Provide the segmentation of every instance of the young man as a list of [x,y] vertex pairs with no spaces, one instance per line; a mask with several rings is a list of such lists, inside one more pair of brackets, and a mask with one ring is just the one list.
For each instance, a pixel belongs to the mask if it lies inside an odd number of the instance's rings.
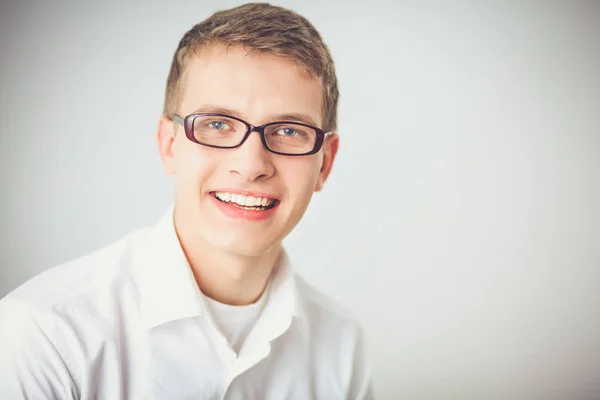
[[332,167],[339,144],[335,132],[338,91],[332,58],[318,33],[307,20],[289,10],[264,4],[250,4],[217,13],[187,32],[176,50],[168,79],[164,112],[158,123],[157,145],[166,172],[175,176],[175,204],[153,228],[137,231],[95,253],[43,273],[14,291],[0,302],[0,398],[113,399],[360,399],[369,397],[369,383],[360,328],[345,312],[294,274],[280,243],[302,217],[314,192],[322,189]]

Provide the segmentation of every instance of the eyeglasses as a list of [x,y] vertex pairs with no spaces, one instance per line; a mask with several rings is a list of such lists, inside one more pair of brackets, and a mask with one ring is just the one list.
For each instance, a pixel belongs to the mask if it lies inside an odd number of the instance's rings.
[[241,146],[253,131],[259,132],[264,148],[273,153],[283,155],[300,156],[314,154],[320,150],[326,136],[332,135],[332,132],[325,132],[318,128],[304,123],[283,121],[272,122],[259,126],[254,126],[238,118],[224,114],[210,113],[198,113],[189,115],[184,118],[174,114],[172,120],[185,128],[186,137],[192,142],[206,146],[216,148],[229,149]]

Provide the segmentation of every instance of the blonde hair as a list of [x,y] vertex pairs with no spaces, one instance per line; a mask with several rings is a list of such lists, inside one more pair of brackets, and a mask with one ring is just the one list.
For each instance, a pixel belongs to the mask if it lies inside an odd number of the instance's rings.
[[250,3],[241,6],[217,12],[185,33],[174,54],[167,82],[163,114],[170,119],[177,111],[184,91],[185,79],[185,69],[191,55],[197,54],[201,49],[210,44],[217,44],[227,46],[240,45],[252,53],[266,53],[292,61],[298,65],[302,71],[312,77],[321,78],[323,87],[323,130],[328,131],[335,130],[337,126],[337,107],[339,95],[334,65],[330,52],[317,31],[309,21],[300,15],[290,10],[264,3]]

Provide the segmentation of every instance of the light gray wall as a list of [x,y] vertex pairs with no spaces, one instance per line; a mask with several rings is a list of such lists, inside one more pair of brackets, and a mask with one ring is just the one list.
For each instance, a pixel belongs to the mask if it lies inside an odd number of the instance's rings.
[[[299,270],[312,282],[354,311],[366,328],[378,398],[580,399],[600,397],[600,7],[598,2],[411,2],[295,1],[279,2],[302,13],[316,25],[332,50],[341,84],[340,124],[341,148],[331,179],[286,244]],[[172,184],[162,173],[153,140],[171,56],[183,32],[216,10],[240,3],[216,1],[90,4],[17,1],[0,5],[0,230],[0,297],[40,271],[105,245],[136,227],[154,222],[171,202]]]

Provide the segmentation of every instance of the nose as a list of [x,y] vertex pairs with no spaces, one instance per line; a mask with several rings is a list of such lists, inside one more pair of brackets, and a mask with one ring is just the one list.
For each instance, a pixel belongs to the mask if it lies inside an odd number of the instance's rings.
[[259,133],[254,130],[248,137],[242,145],[232,150],[231,159],[230,172],[245,181],[250,182],[267,179],[273,175],[275,171],[272,161],[273,154],[266,149],[263,144]]

